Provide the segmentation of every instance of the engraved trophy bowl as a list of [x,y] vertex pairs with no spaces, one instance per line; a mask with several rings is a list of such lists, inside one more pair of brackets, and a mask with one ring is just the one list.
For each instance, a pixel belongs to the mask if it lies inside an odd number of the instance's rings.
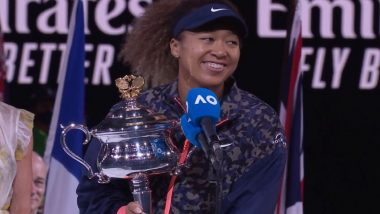
[[[106,183],[110,182],[110,178],[123,178],[130,179],[130,184],[135,201],[139,201],[146,213],[151,213],[151,191],[149,187],[148,175],[171,172],[175,172],[179,156],[179,152],[177,148],[172,142],[169,135],[171,130],[176,126],[177,122],[169,120],[162,114],[157,113],[142,105],[137,102],[137,98],[144,84],[144,80],[141,76],[128,75],[116,80],[116,85],[121,93],[122,101],[112,107],[106,117],[100,123],[89,131],[86,126],[79,124],[71,124],[63,129],[61,136],[61,144],[65,152],[71,157],[83,165],[87,170],[89,179],[97,177],[99,183]],[[100,143],[100,150],[97,157],[97,169],[100,172],[94,173],[90,165],[71,151],[66,144],[66,134],[73,129],[77,129],[83,131],[86,136],[86,138],[83,144],[87,144],[94,136]]]

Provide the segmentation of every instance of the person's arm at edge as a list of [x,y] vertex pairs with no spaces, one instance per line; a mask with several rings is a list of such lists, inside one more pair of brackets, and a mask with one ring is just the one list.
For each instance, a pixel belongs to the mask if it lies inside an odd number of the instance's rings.
[[10,214],[30,214],[31,208],[31,202],[32,180],[32,155],[33,141],[32,139],[28,146],[25,154],[22,159],[17,161],[17,169],[16,174],[13,185],[13,192],[10,209]]
[[252,169],[236,182],[231,192],[224,201],[224,207],[228,214],[237,213],[250,213],[271,214],[274,212],[276,201],[280,188],[286,161],[287,153],[285,148],[276,148],[276,150],[270,155],[261,160],[251,168]]

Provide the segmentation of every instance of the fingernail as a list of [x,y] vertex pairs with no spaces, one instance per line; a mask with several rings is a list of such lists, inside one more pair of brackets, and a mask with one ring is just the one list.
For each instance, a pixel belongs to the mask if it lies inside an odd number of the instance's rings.
[[135,213],[142,213],[142,209],[138,207],[137,206],[134,210]]

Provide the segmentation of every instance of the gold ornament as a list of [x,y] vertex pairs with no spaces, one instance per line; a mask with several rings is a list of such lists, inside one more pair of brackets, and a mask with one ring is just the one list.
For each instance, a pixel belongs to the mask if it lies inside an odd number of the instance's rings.
[[144,85],[145,81],[143,77],[141,76],[129,75],[127,75],[121,78],[117,78],[115,81],[115,83],[118,89],[121,94],[120,97],[123,99],[132,99],[137,97],[142,89]]

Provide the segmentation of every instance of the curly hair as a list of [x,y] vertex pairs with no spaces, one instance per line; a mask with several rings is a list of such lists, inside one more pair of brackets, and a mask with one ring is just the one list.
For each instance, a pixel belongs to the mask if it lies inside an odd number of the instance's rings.
[[178,62],[176,58],[171,55],[169,43],[172,38],[172,30],[175,24],[184,16],[193,10],[208,3],[222,3],[228,5],[238,12],[237,8],[230,2],[226,0],[160,0],[153,3],[147,7],[145,13],[140,17],[134,20],[132,24],[133,28],[127,35],[119,56],[124,64],[131,66],[131,72],[135,74],[143,76],[146,82],[145,88],[153,87],[171,82],[177,78],[178,70]]

